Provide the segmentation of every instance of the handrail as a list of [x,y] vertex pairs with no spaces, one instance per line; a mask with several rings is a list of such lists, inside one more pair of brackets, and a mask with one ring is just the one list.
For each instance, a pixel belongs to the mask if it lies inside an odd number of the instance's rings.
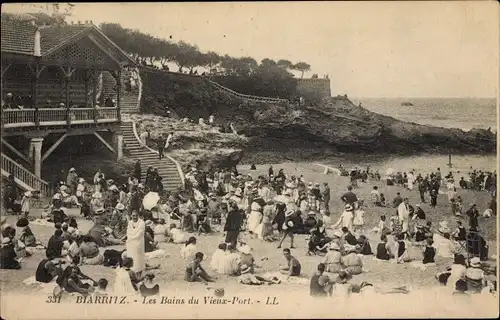
[[[142,143],[137,131],[136,121],[130,121],[128,122],[132,122],[133,132],[135,137],[138,142],[151,152],[158,154],[159,152]],[[178,172],[181,179],[182,186],[186,185],[185,184],[185,178],[182,169],[181,165],[173,158],[167,155],[164,155],[175,164]]]
[[50,195],[50,186],[48,182],[39,178],[27,169],[20,165],[15,161],[2,153],[2,164],[1,168],[35,190],[39,190],[44,196]]
[[36,127],[56,125],[91,123],[98,122],[119,122],[118,111],[118,107],[113,107],[109,108],[105,107],[101,107],[97,108],[59,108],[17,109],[2,109],[2,123],[5,128],[14,127]]

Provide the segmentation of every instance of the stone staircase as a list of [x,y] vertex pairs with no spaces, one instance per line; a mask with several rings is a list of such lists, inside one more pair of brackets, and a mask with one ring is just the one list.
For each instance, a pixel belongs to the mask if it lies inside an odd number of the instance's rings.
[[158,168],[159,173],[163,178],[163,185],[166,190],[174,190],[184,185],[184,178],[179,164],[172,158],[167,155],[161,160],[159,160],[157,151],[151,149],[141,144],[134,128],[134,122],[130,120],[124,119],[121,124],[121,128],[123,135],[124,147],[130,154],[130,158],[134,160],[141,159],[142,165],[142,182],[145,178],[147,169],[149,165]]
[[[142,84],[139,77],[139,82],[136,89],[131,92],[126,92],[124,84],[126,79],[131,76],[131,72],[124,69],[121,75],[121,81],[122,85],[120,106],[121,112],[126,114],[131,113],[138,113],[141,96],[141,89]],[[116,80],[110,72],[105,71],[103,74],[103,93],[105,98],[110,97],[116,101],[117,97],[116,86]]]

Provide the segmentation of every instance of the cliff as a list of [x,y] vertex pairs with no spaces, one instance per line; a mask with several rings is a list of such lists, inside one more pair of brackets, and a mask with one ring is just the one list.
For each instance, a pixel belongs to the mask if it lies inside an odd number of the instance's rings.
[[167,150],[168,154],[175,158],[181,165],[185,171],[187,166],[196,164],[199,168],[206,169],[225,167],[232,167],[239,163],[243,156],[243,151],[246,147],[248,143],[248,139],[243,136],[230,133],[221,133],[218,127],[212,127],[208,125],[201,126],[197,124],[180,122],[180,120],[150,115],[131,115],[130,118],[136,122],[139,134],[150,128],[150,139],[147,141],[150,148],[157,149],[157,141],[162,135],[165,139],[170,132],[174,132],[171,147]]
[[[422,125],[400,121],[394,118],[377,114],[355,105],[346,97],[342,96],[325,98],[318,104],[300,107],[296,105],[274,105],[262,103],[245,102],[212,87],[203,78],[178,75],[159,71],[145,72],[141,71],[144,87],[143,103],[140,104],[142,112],[163,115],[163,104],[172,109],[181,117],[189,117],[196,120],[201,116],[207,119],[210,114],[214,113],[218,124],[234,122],[238,131],[249,138],[245,154],[256,153],[274,155],[281,153],[286,154],[285,160],[306,160],[346,153],[412,154],[426,152],[445,153],[449,151],[465,153],[496,152],[496,136],[485,130],[475,129],[468,132],[458,129],[449,129]],[[252,161],[265,162],[253,156]],[[146,102],[155,100],[163,102]]]

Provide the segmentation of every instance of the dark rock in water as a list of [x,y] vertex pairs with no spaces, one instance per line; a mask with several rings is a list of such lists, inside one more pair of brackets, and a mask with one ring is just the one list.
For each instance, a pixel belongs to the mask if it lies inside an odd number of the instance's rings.
[[401,106],[414,106],[414,104],[410,102],[403,102],[402,101]]

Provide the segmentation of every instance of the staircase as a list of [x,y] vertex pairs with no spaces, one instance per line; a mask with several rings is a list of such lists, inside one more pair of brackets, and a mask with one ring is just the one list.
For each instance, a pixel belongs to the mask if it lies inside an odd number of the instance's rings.
[[159,175],[163,177],[163,185],[166,190],[175,190],[184,185],[184,178],[179,164],[172,158],[167,155],[161,160],[158,159],[158,152],[142,145],[135,129],[135,123],[132,121],[128,121],[124,119],[121,124],[121,128],[123,135],[124,147],[130,152],[130,158],[134,160],[141,159],[142,165],[142,182],[146,177],[146,172],[149,165],[158,168]]
[[50,196],[50,187],[49,183],[37,177],[27,169],[22,166],[9,157],[2,153],[1,155],[2,159],[1,169],[1,173],[3,177],[8,178],[12,174],[14,177],[14,182],[22,189],[26,191],[40,191],[42,196]]
[[[121,81],[122,85],[120,107],[121,113],[139,113],[139,105],[141,96],[142,88],[141,89],[142,84],[140,81],[140,77],[138,77],[139,82],[136,89],[131,92],[126,92],[124,83],[126,79],[131,77],[132,72],[127,70],[123,69],[121,75]],[[110,97],[116,101],[117,97],[116,86],[116,80],[110,72],[106,71],[103,74],[103,93],[105,98]]]

